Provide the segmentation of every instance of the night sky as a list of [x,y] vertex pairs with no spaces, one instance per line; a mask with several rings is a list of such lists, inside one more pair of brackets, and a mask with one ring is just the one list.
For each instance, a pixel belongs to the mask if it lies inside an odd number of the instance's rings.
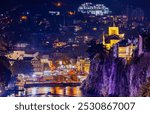
[[150,1],[148,0],[0,0],[0,12],[1,12],[14,9],[15,8],[23,8],[29,10],[27,9],[34,10],[41,10],[41,8],[45,8],[42,6],[48,6],[49,8],[53,8],[53,4],[57,2],[62,2],[64,6],[65,7],[59,10],[63,10],[67,9],[72,10],[77,9],[78,6],[82,3],[87,2],[98,3],[102,3],[109,7],[112,11],[116,13],[120,13],[120,11],[122,11],[127,5],[134,6],[132,7],[136,8],[138,7],[144,9],[142,10],[146,10],[145,11],[148,16],[150,11],[149,4],[150,6]]

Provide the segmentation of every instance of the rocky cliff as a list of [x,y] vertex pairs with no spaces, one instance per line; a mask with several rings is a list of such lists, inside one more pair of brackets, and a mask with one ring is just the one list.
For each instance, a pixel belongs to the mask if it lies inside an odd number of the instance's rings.
[[82,91],[85,96],[107,96],[118,97],[137,96],[141,96],[141,88],[143,84],[147,81],[147,77],[149,77],[150,75],[150,55],[149,53],[145,53],[139,57],[134,58],[128,63],[123,59],[119,58],[115,58],[107,57],[103,60],[99,57],[100,55],[98,54],[97,53],[91,61],[91,63],[90,72],[86,80],[83,81],[81,88]]

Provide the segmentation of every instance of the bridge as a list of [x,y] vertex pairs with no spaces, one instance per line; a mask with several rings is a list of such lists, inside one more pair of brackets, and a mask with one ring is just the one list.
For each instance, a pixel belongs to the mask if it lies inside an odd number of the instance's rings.
[[41,82],[43,83],[37,82],[33,82],[35,83],[28,83],[24,84],[24,88],[38,87],[68,87],[66,86],[74,87],[82,85],[81,84],[81,82],[67,83],[62,82],[64,83],[54,83],[50,82],[52,83],[46,82]]

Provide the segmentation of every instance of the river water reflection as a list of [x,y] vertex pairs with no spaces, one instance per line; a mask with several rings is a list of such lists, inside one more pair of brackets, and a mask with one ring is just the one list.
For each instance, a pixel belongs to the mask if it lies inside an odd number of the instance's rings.
[[25,91],[19,91],[17,96],[22,97],[20,96],[25,97],[78,97],[82,96],[82,93],[80,89],[80,86],[73,87],[69,87],[70,86],[66,87],[34,87],[25,89]]

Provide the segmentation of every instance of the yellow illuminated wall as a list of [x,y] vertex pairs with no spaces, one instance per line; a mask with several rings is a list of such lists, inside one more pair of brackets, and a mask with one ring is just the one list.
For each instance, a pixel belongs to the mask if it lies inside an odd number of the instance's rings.
[[85,59],[78,59],[77,64],[77,71],[80,72],[89,73],[90,65],[90,61],[89,61]]
[[90,69],[90,63],[86,63],[84,67],[84,71],[87,73],[89,73]]
[[109,35],[108,33],[109,36],[114,35],[119,35],[119,28],[117,27],[109,27]]
[[[105,49],[109,50],[116,44],[123,40],[124,40],[124,34],[120,34],[119,31],[120,33],[119,27],[117,27],[116,28],[115,23],[113,23],[113,26],[108,28],[108,34],[103,34],[103,45],[107,48]],[[118,49],[118,57],[123,58],[127,60],[129,60],[132,56],[134,48],[135,47],[131,44],[132,45],[124,46],[119,46]],[[106,42],[106,40],[108,37],[111,38],[110,36],[112,36],[112,39],[110,39],[110,42]],[[117,38],[118,37],[119,38],[113,39],[114,34]]]
[[127,60],[129,60],[132,56],[134,48],[134,46],[132,44],[128,46],[119,47],[118,52],[118,57],[123,58]]
[[103,35],[103,46],[104,44],[109,51],[111,48],[112,47],[119,42],[124,39],[124,34],[120,34],[119,31],[119,27],[112,26],[114,27],[109,27],[108,32],[108,36],[113,36],[114,35],[118,36],[118,39],[114,39],[110,40],[110,43],[106,43],[105,40],[107,37],[105,39],[105,35]]

